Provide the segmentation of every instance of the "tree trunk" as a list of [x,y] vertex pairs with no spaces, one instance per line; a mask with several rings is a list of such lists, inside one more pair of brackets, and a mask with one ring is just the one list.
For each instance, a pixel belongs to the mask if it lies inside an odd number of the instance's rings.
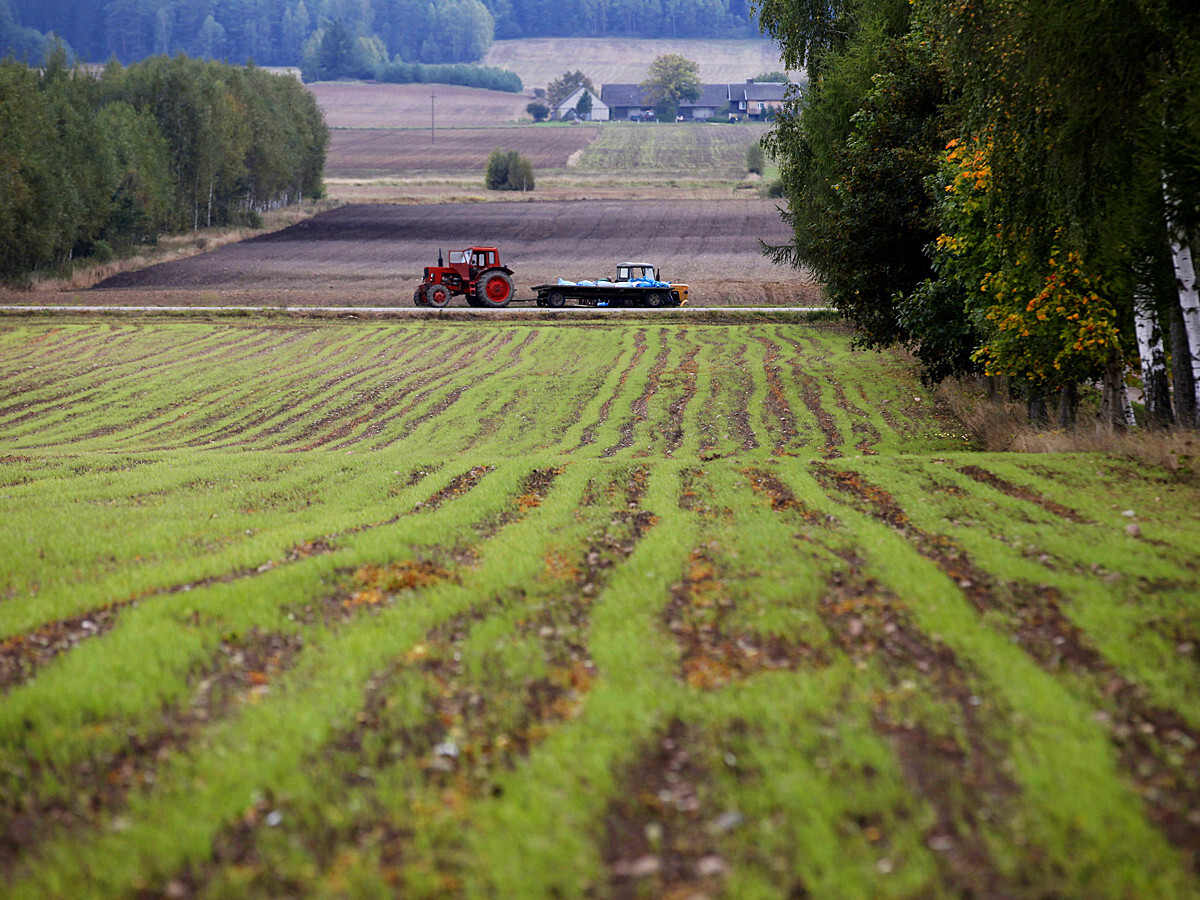
[[1174,422],[1170,400],[1170,389],[1167,374],[1165,353],[1154,300],[1153,288],[1143,284],[1134,289],[1134,318],[1143,382],[1143,398],[1147,414],[1147,425],[1152,428],[1166,428]]
[[1180,306],[1176,303],[1171,306],[1170,329],[1171,359],[1176,421],[1181,425],[1187,427],[1195,427],[1200,424],[1197,413],[1195,380],[1193,376],[1189,357],[1186,331]]
[[1110,355],[1105,367],[1102,389],[1099,423],[1101,429],[1123,431],[1130,426],[1131,412],[1123,377],[1123,367],[1120,354],[1114,351]]
[[1172,252],[1175,269],[1179,299],[1187,345],[1174,348],[1176,353],[1184,353],[1189,362],[1193,381],[1193,403],[1200,408],[1200,293],[1197,289],[1196,276],[1190,247],[1184,242],[1172,239]]
[[1048,428],[1049,418],[1045,396],[1041,391],[1030,388],[1028,392],[1026,401],[1029,425],[1040,430]]
[[1074,431],[1076,426],[1078,405],[1079,401],[1078,386],[1073,382],[1064,386],[1060,394],[1058,416],[1058,427],[1065,431]]

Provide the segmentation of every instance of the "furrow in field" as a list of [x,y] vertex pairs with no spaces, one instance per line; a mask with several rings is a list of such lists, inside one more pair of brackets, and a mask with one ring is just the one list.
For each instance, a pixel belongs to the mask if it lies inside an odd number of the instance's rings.
[[834,573],[831,591],[823,598],[818,612],[835,642],[857,665],[873,664],[882,670],[894,694],[902,696],[905,684],[918,683],[954,712],[961,739],[953,732],[937,734],[882,697],[875,702],[872,715],[876,730],[891,739],[910,790],[934,809],[935,821],[924,830],[924,843],[933,850],[944,882],[960,896],[1001,900],[1018,895],[1018,886],[1001,873],[982,834],[990,825],[1007,820],[1018,786],[1004,773],[1005,750],[990,735],[1003,733],[1003,723],[984,711],[981,699],[973,692],[970,677],[952,651],[917,629],[899,600],[875,582],[858,576],[865,562],[851,555],[849,574]]
[[641,359],[647,347],[646,334],[645,329],[639,329],[634,335],[634,350],[628,363],[619,376],[614,392],[601,406],[596,421],[583,429],[578,446],[563,453],[571,453],[576,452],[586,446],[595,443],[597,430],[607,422],[612,405],[622,392],[630,374],[634,371]]
[[[803,341],[789,336],[787,327],[781,326],[775,330],[778,337],[793,348],[794,353],[789,362],[797,378],[804,386],[804,400],[811,410],[810,391],[819,407],[820,389],[813,376],[804,373],[816,366],[823,371],[822,379],[833,390],[836,404],[850,424],[850,431],[856,437],[855,446],[863,455],[878,455],[872,448],[880,443],[882,435],[865,410],[851,402],[842,383],[833,373],[828,361],[830,351],[818,341],[813,334],[806,334]],[[826,439],[825,456],[842,455],[835,451],[841,446],[842,438],[835,417],[823,410],[814,410]]]
[[[704,786],[711,776],[706,761],[706,742],[701,732],[675,717],[621,773],[615,795],[604,816],[604,837],[600,853],[606,868],[608,885],[604,895],[615,900],[632,900],[647,896],[680,898],[721,896],[730,867],[720,853],[722,828],[735,828],[740,822],[727,811],[712,808]],[[713,822],[727,822],[720,828],[711,828]]]
[[[361,389],[373,383],[377,377],[373,363],[384,358],[387,349],[381,349],[374,359],[361,362],[356,359],[353,367],[340,369],[335,376],[311,387],[299,387],[292,392],[302,391],[302,399],[295,402],[286,401],[268,415],[261,430],[251,433],[243,433],[237,439],[221,446],[280,446],[285,441],[279,437],[336,401],[346,391]],[[389,388],[402,384],[401,391],[410,392],[414,388],[403,378],[441,364],[461,348],[462,338],[456,333],[439,332],[430,334],[424,342],[412,341],[413,347],[403,346],[401,355],[388,363],[398,371],[384,380],[384,385]],[[439,356],[427,361],[425,356],[440,352]],[[325,377],[329,371],[322,370],[314,377]],[[262,442],[273,439],[266,445]]]
[[[395,524],[406,516],[435,511],[451,500],[459,498],[474,488],[493,467],[476,466],[456,476],[425,500],[417,502],[411,509],[381,521],[351,526],[340,532],[327,534],[297,543],[279,559],[269,559],[257,566],[243,567],[223,574],[141,591],[135,596],[109,603],[69,618],[45,624],[30,632],[10,636],[0,643],[0,689],[6,690],[25,682],[41,668],[88,638],[99,636],[111,630],[123,610],[154,597],[169,596],[261,575],[277,568],[315,556],[329,554],[339,549],[339,541],[348,536]],[[439,466],[414,468],[405,487],[413,487]],[[525,509],[529,508],[528,500],[520,501]]]
[[[700,439],[701,459],[711,460],[731,455],[714,452],[721,443],[722,433],[728,431],[727,438],[741,442],[736,452],[748,453],[760,446],[752,425],[749,411],[754,390],[754,379],[747,369],[746,353],[747,345],[743,342],[738,344],[728,365],[712,375],[710,391],[700,416],[704,424]],[[717,344],[718,350],[724,346]]]
[[[159,768],[172,754],[183,751],[203,729],[224,718],[244,704],[256,702],[290,666],[304,645],[303,638],[293,633],[255,631],[226,637],[209,663],[189,678],[192,693],[188,701],[161,710],[152,729],[144,733],[131,733],[128,742],[119,749],[77,762],[55,773],[71,790],[44,799],[32,791],[18,792],[2,799],[4,825],[0,835],[0,873],[11,872],[22,859],[55,832],[84,830],[123,808],[132,792],[153,789]],[[40,764],[31,760],[35,772]]]
[[[845,565],[828,573],[828,583],[816,610],[832,641],[861,671],[873,666],[887,680],[887,690],[870,694],[873,728],[891,742],[911,794],[929,804],[936,816],[923,835],[925,845],[933,850],[943,881],[961,895],[998,900],[1016,895],[1018,886],[1004,876],[992,857],[983,833],[1007,822],[1018,787],[1003,769],[1009,748],[998,745],[994,735],[1003,734],[1005,723],[974,691],[975,674],[945,645],[921,631],[897,597],[865,573],[869,564],[841,537],[837,520],[806,505],[784,481],[762,468],[744,469],[751,487],[791,529],[801,524],[818,527],[793,537],[812,543]],[[907,690],[918,684],[951,713],[954,727],[913,715],[903,707]]]
[[958,472],[980,483],[986,484],[1011,497],[1034,504],[1042,509],[1070,522],[1078,524],[1087,524],[1091,521],[1075,510],[1059,503],[1031,488],[1015,484],[1000,477],[978,465],[966,465],[958,468]]
[[[693,344],[686,351],[678,368],[674,374],[672,386],[678,388],[679,394],[671,403],[667,411],[667,419],[658,429],[665,442],[664,455],[670,456],[680,450],[685,440],[685,416],[697,390],[698,365],[696,360],[702,348],[697,344]],[[678,341],[685,346],[690,343],[685,329],[678,334]]]
[[[91,416],[100,416],[110,409],[119,409],[124,405],[134,406],[134,399],[146,393],[150,372],[169,367],[177,371],[182,366],[187,375],[217,366],[217,360],[208,358],[220,353],[222,368],[244,361],[259,351],[258,346],[269,338],[279,336],[274,334],[265,335],[255,344],[244,346],[244,341],[254,335],[249,333],[224,344],[202,348],[199,353],[128,371],[109,371],[106,376],[98,378],[95,372],[80,373],[79,379],[86,379],[86,384],[79,387],[68,402],[36,410],[5,425],[10,427],[32,417],[37,419],[35,433],[41,436],[53,433],[53,429],[64,425],[73,429],[80,410],[100,400],[99,408],[88,411]],[[73,434],[68,438],[72,443],[116,433],[129,425],[102,425],[81,435]],[[174,407],[172,403],[140,417],[138,421],[172,412]],[[189,377],[172,380],[171,391],[179,391],[179,384],[188,383]],[[299,339],[303,334],[283,335],[283,345]],[[46,415],[53,412],[63,413],[58,420],[46,421]],[[40,442],[36,447],[54,446]]]
[[[421,426],[433,422],[431,440],[460,434],[467,420],[473,425],[488,416],[498,429],[505,423],[483,413],[495,398],[497,391],[502,392],[510,380],[520,380],[520,373],[533,362],[534,353],[522,360],[522,351],[538,337],[537,329],[530,331],[520,343],[509,348],[506,361],[472,365],[469,359],[459,362],[456,380],[468,382],[450,390],[427,409],[410,420],[392,426],[393,437],[384,436],[384,441],[371,445],[374,450],[411,440],[416,444],[424,444],[423,436],[414,436]],[[382,436],[388,421],[381,419],[370,424],[351,440],[333,447],[340,450],[352,443]],[[464,397],[477,398],[474,412],[462,412],[455,418],[441,418]],[[421,393],[405,409],[411,411],[433,396],[445,383]],[[511,344],[515,332],[509,331],[507,341],[501,338],[492,349],[496,351]],[[456,443],[452,452],[464,452],[464,445]],[[500,379],[501,387],[493,389],[494,379]],[[490,351],[485,356],[494,360],[497,354]]]
[[[338,421],[340,417],[340,407],[333,407],[348,391],[365,389],[377,381],[378,375],[370,360],[363,365],[339,374],[314,391],[300,409],[290,409],[287,417],[254,434],[244,436],[230,445],[253,445],[261,447],[264,439],[271,438],[270,447],[284,447],[302,440],[310,441],[323,429]],[[402,400],[435,377],[424,373],[443,365],[454,356],[465,351],[472,343],[469,337],[454,334],[423,349],[420,354],[404,363],[408,367],[386,381],[387,388],[395,390],[397,400]],[[439,353],[432,359],[425,359],[426,353]],[[410,380],[404,376],[417,376]]]
[[[795,418],[787,398],[787,394],[780,369],[777,363],[781,356],[778,345],[769,339],[757,334],[756,339],[764,348],[763,369],[767,384],[767,394],[762,416],[762,420],[769,433],[777,433],[772,455],[779,456],[787,452],[786,448],[794,442],[799,435]],[[772,428],[772,421],[776,424],[778,428]]]
[[[474,359],[480,351],[499,340],[497,335],[491,334],[481,343],[475,343],[463,348],[450,360],[449,356],[442,357],[427,368],[427,374],[406,385],[403,391],[379,406],[379,412],[372,411],[364,421],[369,423],[366,430],[357,440],[383,435],[383,440],[372,441],[371,448],[377,450],[386,448],[408,439],[413,429],[453,405],[467,387],[452,388],[426,412],[419,414],[410,422],[402,421],[443,388],[466,377],[465,372],[470,371]],[[395,410],[386,415],[381,414],[385,410]],[[320,444],[312,444],[307,450]]]
[[1136,785],[1151,821],[1186,855],[1190,869],[1200,872],[1200,821],[1193,812],[1200,807],[1200,730],[1187,723],[1177,712],[1152,704],[1145,689],[1123,675],[1094,648],[1087,636],[1062,610],[1063,597],[1052,586],[1012,583],[1001,586],[948,537],[923,531],[911,522],[896,500],[886,491],[865,481],[852,472],[835,470],[818,463],[815,475],[829,490],[849,496],[856,507],[896,530],[918,553],[935,564],[956,583],[978,612],[1003,612],[1018,644],[1042,669],[1051,674],[1068,673],[1086,685],[1093,701],[1102,706],[1102,718],[1128,778]]
[[[174,755],[187,749],[204,728],[218,721],[242,704],[257,702],[309,642],[320,644],[330,629],[364,612],[376,612],[404,596],[459,577],[428,560],[421,559],[358,567],[348,585],[331,598],[321,601],[326,610],[319,628],[285,633],[269,632],[257,627],[241,635],[224,636],[212,663],[190,674],[191,696],[155,715],[149,731],[129,730],[129,740],[108,752],[90,755],[57,778],[57,790],[43,797],[32,789],[10,799],[0,834],[0,872],[11,869],[54,832],[78,832],[121,810],[131,790],[151,789],[157,780],[157,770]],[[472,525],[481,542],[493,537],[502,527],[519,521],[544,501],[561,469],[530,472],[506,506]],[[412,511],[431,512],[449,500],[468,492],[491,468],[481,466],[462,474]],[[317,617],[283,610],[292,625],[313,626]],[[34,776],[40,771],[38,759],[25,761]],[[203,627],[203,617],[196,613],[195,627]],[[323,546],[304,556],[332,550]]]
[[681,679],[692,688],[712,690],[763,671],[794,671],[803,667],[816,667],[827,663],[820,650],[803,641],[775,634],[761,634],[745,628],[731,625],[729,620],[736,611],[736,600],[723,579],[720,562],[714,555],[711,547],[698,547],[692,551],[680,582],[673,587],[671,598],[663,613],[663,623],[679,644],[681,653]]
[[[333,450],[344,449],[366,438],[380,434],[397,416],[386,415],[405,398],[401,395],[379,399],[362,412],[352,415],[353,408],[344,408],[345,418],[320,439],[304,449],[313,449],[319,446],[328,446]],[[408,435],[418,425],[429,417],[439,415],[457,400],[467,388],[463,386],[451,390],[446,398],[436,403],[432,409],[412,422],[406,423],[399,429],[403,435]],[[482,345],[470,348],[455,361],[455,369],[471,368],[476,355],[486,346],[503,343],[503,335],[492,335]],[[404,409],[410,410],[431,396],[433,389],[419,393]],[[450,377],[458,376],[461,372],[452,372]]]
[[[369,679],[354,723],[312,754],[308,766],[332,771],[336,794],[322,800],[323,808],[352,801],[352,811],[331,828],[325,817],[275,804],[281,813],[274,830],[261,818],[229,825],[215,838],[212,858],[189,867],[171,880],[192,894],[218,886],[240,859],[259,862],[257,888],[266,889],[281,832],[291,844],[305,848],[311,861],[305,885],[335,879],[334,867],[344,854],[369,848],[393,889],[405,893],[419,888],[409,879],[422,872],[438,872],[440,897],[459,896],[466,819],[449,831],[443,809],[465,810],[499,796],[498,778],[515,767],[559,726],[577,717],[598,673],[588,650],[590,610],[615,567],[632,553],[643,533],[654,525],[654,516],[633,506],[614,513],[598,509],[574,554],[547,546],[543,576],[521,587],[501,590],[431,627],[420,641]],[[633,471],[623,485],[608,485],[635,505],[644,492],[645,470]],[[499,665],[501,654],[525,661],[527,675],[513,678]],[[402,809],[394,803],[397,789],[405,796]],[[531,498],[540,488],[527,482]]]
[[648,403],[658,390],[661,378],[671,349],[666,328],[659,330],[658,337],[662,345],[647,376],[646,382],[642,392],[630,403],[631,417],[619,426],[619,439],[617,443],[604,450],[601,455],[607,458],[633,445],[635,427],[648,419]]
[[[220,426],[186,443],[187,446],[234,446],[245,442],[249,432],[294,411],[295,407],[341,384],[345,391],[372,380],[374,372],[382,365],[395,365],[409,353],[404,349],[397,355],[386,345],[373,348],[375,353],[368,355],[363,352],[375,339],[375,335],[364,332],[347,341],[343,334],[335,345],[332,340],[319,342],[311,348],[304,348],[304,358],[292,356],[281,365],[249,376],[238,385],[236,394],[246,398],[237,406],[249,406],[250,410],[239,417],[225,397],[208,399],[204,406],[218,409],[207,417],[202,424]],[[264,382],[276,386],[270,400],[258,394]],[[176,419],[161,423],[148,431],[157,431],[181,420]],[[352,353],[352,359],[338,360],[344,353]],[[286,373],[267,382],[266,378],[280,372]],[[335,369],[338,373],[332,380],[328,376]],[[318,379],[327,379],[323,383],[315,384]],[[284,396],[275,400],[276,393]]]

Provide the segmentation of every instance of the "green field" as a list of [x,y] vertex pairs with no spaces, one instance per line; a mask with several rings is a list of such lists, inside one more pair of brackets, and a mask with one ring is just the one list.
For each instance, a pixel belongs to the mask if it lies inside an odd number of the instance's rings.
[[210,322],[7,320],[0,330],[0,893],[7,897],[950,898],[1192,898],[1200,896],[1200,521],[1195,480],[1109,456],[979,454],[895,355],[853,352],[842,328],[783,318],[725,325],[642,319],[613,324],[585,317],[535,322],[323,322],[249,318]]

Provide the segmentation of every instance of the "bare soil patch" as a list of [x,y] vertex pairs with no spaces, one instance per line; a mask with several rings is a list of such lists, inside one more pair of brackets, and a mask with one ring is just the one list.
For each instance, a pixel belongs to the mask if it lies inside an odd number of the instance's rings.
[[[228,246],[204,255],[118,275],[85,292],[55,297],[56,302],[80,305],[408,306],[424,267],[436,263],[438,251],[479,243],[499,245],[504,260],[514,268],[518,299],[532,297],[531,286],[561,277],[573,280],[610,275],[619,261],[642,258],[658,264],[665,278],[692,285],[692,306],[812,305],[819,300],[814,286],[794,271],[763,259],[758,242],[781,243],[790,235],[771,200],[733,199],[721,201],[618,201],[454,203],[438,205],[354,205],[332,210],[283,230]],[[18,294],[4,302],[27,302]]]

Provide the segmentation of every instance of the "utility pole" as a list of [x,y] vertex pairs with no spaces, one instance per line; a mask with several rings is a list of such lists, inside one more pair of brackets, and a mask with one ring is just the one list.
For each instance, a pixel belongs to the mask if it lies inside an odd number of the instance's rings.
[[431,145],[435,144],[435,95],[436,97],[435,90],[431,88]]

